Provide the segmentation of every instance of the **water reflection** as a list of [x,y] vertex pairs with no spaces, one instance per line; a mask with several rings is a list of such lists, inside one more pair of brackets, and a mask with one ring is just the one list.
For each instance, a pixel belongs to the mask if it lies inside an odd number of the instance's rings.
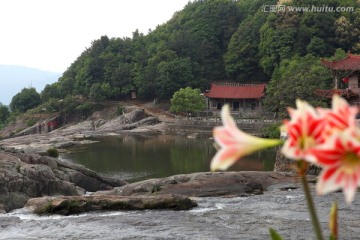
[[[209,139],[190,139],[183,136],[164,135],[152,136],[125,135],[123,136],[117,136],[105,137],[98,139],[100,142],[71,149],[71,153],[63,154],[62,157],[69,160],[83,165],[97,172],[108,176],[117,177],[131,182],[151,178],[164,177],[176,174],[198,172],[209,171],[210,162],[216,151],[213,146],[213,140]],[[247,157],[240,161],[228,170],[235,171],[242,171],[246,170],[259,171],[263,170],[268,171],[273,169],[275,154],[275,150],[266,150]]]

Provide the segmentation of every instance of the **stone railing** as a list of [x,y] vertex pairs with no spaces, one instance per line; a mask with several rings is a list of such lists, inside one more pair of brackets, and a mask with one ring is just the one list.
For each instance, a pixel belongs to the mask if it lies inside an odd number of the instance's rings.
[[[175,119],[175,124],[180,125],[210,125],[215,126],[220,125],[222,124],[221,119],[220,117],[191,117],[187,118],[177,117]],[[234,119],[236,123],[240,124],[243,123],[272,123],[270,124],[282,122],[281,121],[274,119],[264,119],[266,118],[260,119],[242,118],[240,119]]]
[[[181,118],[176,116],[174,125],[169,123],[170,131],[181,132],[198,132],[211,133],[214,127],[222,125],[221,117],[191,117],[187,118],[185,117]],[[258,136],[262,135],[263,129],[272,124],[279,123],[280,121],[272,119],[235,119],[237,126],[244,131]]]

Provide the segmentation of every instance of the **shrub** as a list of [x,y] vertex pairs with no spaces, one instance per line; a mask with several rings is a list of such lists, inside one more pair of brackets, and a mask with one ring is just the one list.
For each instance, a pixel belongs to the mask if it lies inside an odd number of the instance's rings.
[[32,119],[34,118],[27,120],[27,122],[26,122],[28,127],[32,126],[37,122],[36,119]]
[[47,150],[46,153],[47,156],[57,158],[59,155],[59,153],[57,149],[55,148],[51,148]]
[[263,137],[268,138],[279,138],[280,136],[280,125],[282,124],[278,123],[276,123],[271,125],[270,125],[264,128],[262,132]]
[[115,114],[119,116],[123,114],[124,110],[125,109],[121,106],[117,106],[116,112],[117,113]]

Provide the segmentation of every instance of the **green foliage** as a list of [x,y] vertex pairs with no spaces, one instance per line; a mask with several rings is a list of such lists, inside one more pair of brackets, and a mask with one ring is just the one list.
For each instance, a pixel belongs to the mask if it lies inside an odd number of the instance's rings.
[[21,92],[17,94],[13,97],[11,102],[10,105],[11,110],[14,111],[24,112],[37,106],[41,103],[40,96],[40,94],[36,92],[35,88],[23,88]]
[[250,16],[245,20],[241,23],[237,30],[232,36],[230,40],[226,54],[224,56],[225,69],[228,76],[235,80],[236,79],[242,82],[246,82],[250,80],[260,80],[265,78],[264,74],[260,68],[259,63],[260,57],[258,49],[258,45],[260,42],[259,30],[266,20],[267,15],[263,14],[262,12],[258,12],[255,16]]
[[43,207],[36,209],[35,213],[39,215],[41,215],[50,214],[54,212],[54,207],[51,201],[48,201]]
[[[331,57],[337,48],[341,48],[346,52],[350,50],[354,53],[360,53],[360,9],[353,12],[316,13],[312,12],[291,12],[263,13],[262,5],[276,5],[278,0],[195,0],[188,3],[183,10],[178,12],[165,24],[159,26],[145,35],[136,30],[131,38],[110,38],[103,36],[93,42],[70,66],[59,79],[57,83],[47,85],[40,95],[43,102],[52,101],[50,111],[55,111],[60,108],[51,99],[65,99],[71,96],[79,96],[95,101],[129,99],[131,91],[135,90],[139,99],[169,99],[179,88],[190,87],[206,90],[211,82],[222,80],[248,83],[273,81],[277,83],[285,72],[281,70],[287,62],[292,62],[295,56],[302,58],[310,54],[318,59]],[[310,0],[303,1],[291,1],[291,5],[296,6],[328,5],[334,7],[345,6],[342,0],[322,0],[321,3]],[[357,6],[357,0],[346,0],[346,6]],[[284,95],[294,94],[294,90],[287,93],[286,89],[277,91]],[[76,108],[69,103],[64,105],[67,110]],[[320,79],[315,82],[325,81]]]
[[95,106],[93,104],[86,102],[84,103],[83,103],[79,105],[75,108],[75,111],[79,114],[85,117],[88,117],[91,113],[95,111]]
[[277,124],[273,124],[266,127],[262,130],[262,136],[264,137],[273,139],[280,138],[280,128],[281,124],[279,123],[275,123]]
[[116,112],[117,113],[115,114],[119,116],[123,114],[124,110],[125,109],[121,106],[117,106]]
[[162,187],[160,186],[162,185],[154,184],[152,188],[151,193],[155,193],[161,191]]
[[10,116],[10,112],[8,107],[3,105],[1,105],[0,108],[0,124],[2,124],[6,123],[8,119]]
[[46,107],[45,105],[47,111],[50,112],[55,112],[60,111],[61,107],[61,104],[60,100],[52,98],[51,98],[47,100],[46,105]]
[[264,102],[267,109],[278,113],[280,117],[286,117],[287,115],[286,108],[289,106],[294,107],[297,98],[298,98],[308,101],[311,105],[318,106],[326,106],[325,100],[320,98],[313,93],[317,89],[329,89],[332,81],[332,76],[328,70],[321,66],[319,58],[310,55],[303,57],[294,56],[291,60],[283,60],[278,68],[274,72],[271,80],[267,88],[267,94]]
[[275,230],[271,228],[270,228],[269,232],[270,231],[271,240],[283,240],[283,238],[275,231],[277,230]]
[[32,126],[38,121],[36,119],[32,118],[28,120],[27,119],[27,123],[26,121],[28,127]]
[[17,163],[16,165],[16,169],[19,174],[21,169],[21,164]]
[[97,101],[106,99],[106,92],[103,91],[102,86],[100,83],[96,83],[92,85],[90,89],[90,99]]
[[347,51],[349,50],[353,52],[359,52],[360,50],[360,10],[358,7],[355,12],[352,14],[348,16],[340,16],[335,22],[335,29],[336,41],[342,49],[346,50]]
[[313,37],[310,42],[307,46],[306,49],[308,53],[313,55],[316,56],[326,56],[327,52],[327,47],[328,47],[322,39],[317,37]]
[[68,96],[62,102],[61,107],[61,111],[67,114],[74,113],[77,106],[79,106],[79,102],[74,97]]
[[41,100],[42,102],[46,102],[52,99],[59,99],[60,97],[59,83],[57,81],[56,83],[49,85],[51,84],[47,84],[43,90],[40,95],[41,96]]
[[57,149],[55,148],[51,148],[46,151],[46,155],[50,157],[57,158],[59,155],[59,153]]
[[329,59],[333,61],[340,60],[346,57],[346,53],[343,49],[337,48],[339,49],[336,49],[334,56],[333,56],[330,58]]
[[171,105],[172,103],[170,110],[173,112],[187,112],[192,113],[204,110],[205,108],[205,100],[201,93],[200,89],[193,89],[189,87],[185,87],[187,88],[181,88],[179,91],[175,92],[171,100]]

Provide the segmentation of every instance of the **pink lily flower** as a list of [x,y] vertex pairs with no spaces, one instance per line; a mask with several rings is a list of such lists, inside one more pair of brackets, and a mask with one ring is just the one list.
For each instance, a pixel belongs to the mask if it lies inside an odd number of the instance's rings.
[[348,203],[352,202],[358,186],[360,186],[360,142],[356,137],[354,133],[351,129],[349,129],[342,132],[336,132],[323,144],[314,149],[311,150],[311,154],[316,157],[318,164],[322,166],[323,168],[318,181],[316,189],[318,194],[323,194],[338,190],[338,189],[342,188],[345,195],[346,202]]
[[210,167],[211,171],[220,170],[225,170],[228,168],[242,157],[250,154],[256,151],[269,147],[273,147],[279,145],[282,141],[275,139],[266,139],[260,138],[247,134],[239,129],[230,114],[230,110],[228,105],[224,105],[221,114],[223,125],[219,127],[215,127],[213,131],[213,135],[216,142],[221,148],[216,154],[212,160]]
[[288,137],[282,149],[282,153],[287,157],[296,160],[306,160],[315,164],[316,160],[312,155],[308,154],[309,150],[324,142],[325,140],[323,133],[325,128],[325,124],[324,117],[319,114],[314,108],[305,101],[297,100],[296,103],[297,109],[288,108],[289,115],[290,113],[291,120],[284,123],[284,127],[288,133]]

